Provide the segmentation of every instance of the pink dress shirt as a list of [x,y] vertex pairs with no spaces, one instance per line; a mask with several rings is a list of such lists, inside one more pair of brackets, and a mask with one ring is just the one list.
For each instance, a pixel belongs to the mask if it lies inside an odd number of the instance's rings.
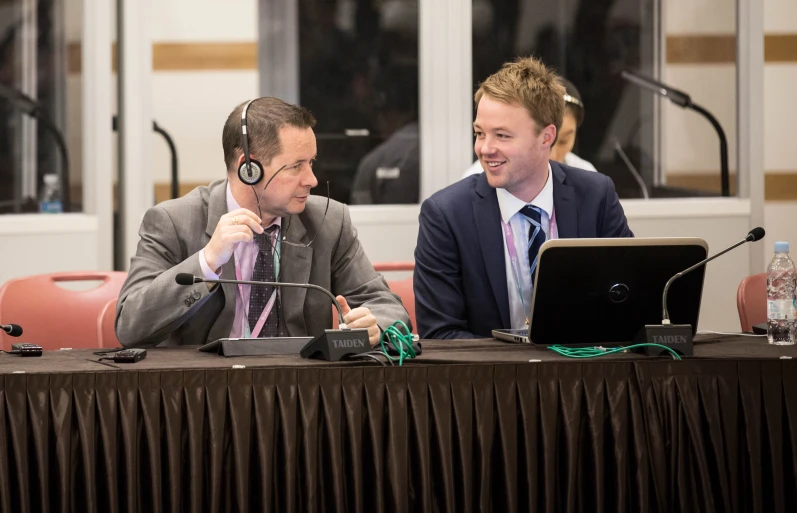
[[[235,279],[247,281],[252,278],[255,263],[259,249],[256,241],[246,243],[242,242],[235,245],[234,254],[236,273]],[[237,285],[235,316],[232,329],[229,338],[244,338],[246,334],[246,327],[248,323],[248,316],[250,292],[251,286],[247,285]],[[205,279],[220,279],[218,275],[207,264],[203,249],[199,254],[200,265]],[[271,309],[268,304],[260,317],[254,331],[250,333],[252,337],[257,337]],[[228,182],[226,191],[228,212],[241,208],[233,196]],[[276,240],[279,235],[280,230],[274,230],[272,243],[276,244]],[[281,218],[277,217],[271,225],[281,226]],[[273,305],[276,301],[270,301],[269,305]]]

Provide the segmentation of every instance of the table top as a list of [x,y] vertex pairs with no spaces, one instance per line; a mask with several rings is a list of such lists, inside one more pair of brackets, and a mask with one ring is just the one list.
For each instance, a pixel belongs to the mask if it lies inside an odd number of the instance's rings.
[[[0,353],[0,375],[28,373],[65,373],[221,369],[228,369],[235,365],[241,365],[247,368],[303,368],[357,366],[379,366],[375,361],[367,360],[336,362],[303,359],[298,356],[225,357],[197,351],[197,346],[184,346],[173,348],[151,348],[145,359],[133,364],[116,363],[111,360],[103,360],[91,349],[45,351],[41,357],[23,357]],[[471,340],[422,340],[423,353],[413,360],[405,360],[404,366],[453,364],[517,364],[531,361],[550,362],[577,362],[582,364],[594,362],[650,360],[654,358],[635,353],[619,353],[588,359],[566,358],[542,346],[504,343],[493,339]],[[694,355],[684,360],[714,359],[719,360],[750,359],[772,360],[782,358],[797,358],[797,346],[776,346],[768,344],[765,336],[719,335],[699,335],[695,338]]]

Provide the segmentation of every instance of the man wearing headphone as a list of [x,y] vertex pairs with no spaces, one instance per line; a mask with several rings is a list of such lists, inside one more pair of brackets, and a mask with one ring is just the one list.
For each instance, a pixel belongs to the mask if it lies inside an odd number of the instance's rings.
[[372,345],[378,342],[381,328],[399,320],[410,323],[406,310],[368,260],[358,240],[347,206],[309,193],[318,183],[311,167],[316,156],[315,120],[308,110],[268,96],[239,105],[226,120],[222,138],[227,177],[194,190],[182,198],[167,201],[148,209],[141,224],[139,244],[117,304],[116,333],[125,348],[159,345],[202,344],[225,337],[236,338],[287,336],[317,336],[332,325],[332,307],[326,294],[303,288],[198,283],[190,286],[179,286],[174,279],[179,272],[210,278],[315,284],[333,292],[342,308],[348,328],[367,328]]

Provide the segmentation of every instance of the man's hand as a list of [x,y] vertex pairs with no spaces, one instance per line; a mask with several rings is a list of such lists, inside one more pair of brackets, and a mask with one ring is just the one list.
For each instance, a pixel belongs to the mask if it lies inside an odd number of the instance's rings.
[[262,234],[264,230],[261,224],[261,219],[251,211],[242,208],[228,213],[221,217],[209,242],[204,249],[205,259],[210,269],[216,272],[233,256],[235,243],[244,242],[249,242],[253,240],[254,233]]
[[337,296],[336,299],[342,310],[347,327],[353,329],[358,328],[363,328],[368,330],[369,340],[371,346],[375,346],[379,341],[379,329],[376,319],[367,307],[360,307],[351,310],[344,296]]

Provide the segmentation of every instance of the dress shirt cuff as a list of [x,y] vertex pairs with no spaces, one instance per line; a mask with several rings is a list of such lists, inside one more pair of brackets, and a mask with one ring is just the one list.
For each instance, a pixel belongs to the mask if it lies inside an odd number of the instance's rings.
[[203,276],[205,279],[216,280],[220,279],[220,274],[217,275],[214,271],[210,269],[205,257],[204,248],[199,252],[199,261]]

